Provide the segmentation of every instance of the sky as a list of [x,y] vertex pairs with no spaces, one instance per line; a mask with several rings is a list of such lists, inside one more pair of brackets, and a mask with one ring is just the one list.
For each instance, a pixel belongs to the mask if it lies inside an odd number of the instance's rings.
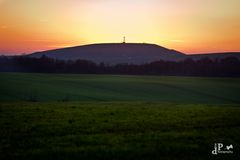
[[240,0],[0,0],[0,54],[10,55],[13,54],[26,54],[38,51],[96,43],[115,43],[122,42],[123,36],[126,36],[127,43],[153,43],[189,54],[200,53],[217,52],[240,51]]

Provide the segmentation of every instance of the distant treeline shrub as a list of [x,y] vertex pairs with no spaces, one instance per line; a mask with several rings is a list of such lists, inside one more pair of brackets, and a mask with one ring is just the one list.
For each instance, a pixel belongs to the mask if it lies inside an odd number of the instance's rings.
[[240,60],[234,57],[230,57],[223,59],[213,59],[205,58],[198,60],[194,60],[190,58],[178,62],[174,61],[165,61],[161,60],[150,63],[138,65],[132,64],[127,64],[107,65],[103,63],[97,64],[93,62],[85,60],[66,61],[53,59],[43,56],[40,58],[34,58],[23,56],[10,57],[6,57],[2,56],[0,59],[0,72],[18,72],[41,73],[65,73],[88,74],[118,74],[141,75],[156,75],[179,76],[200,76],[223,77],[240,77]]

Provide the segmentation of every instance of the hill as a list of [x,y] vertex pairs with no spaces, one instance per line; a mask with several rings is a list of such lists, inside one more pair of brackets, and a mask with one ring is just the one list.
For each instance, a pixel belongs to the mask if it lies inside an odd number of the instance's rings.
[[235,57],[239,59],[240,59],[240,52],[226,52],[222,53],[212,53],[200,54],[188,55],[188,58],[192,58],[193,60],[197,60],[205,58],[209,58],[213,60],[216,59],[222,59],[230,57]]
[[73,60],[80,59],[89,60],[94,62],[99,63],[103,62],[107,64],[116,64],[123,63],[140,64],[147,63],[155,61],[162,60],[176,61],[184,59],[186,55],[180,52],[162,47],[154,44],[136,43],[105,43],[100,44],[95,44],[79,46],[59,49],[40,52],[34,53],[29,56],[34,57],[40,57],[44,55],[51,58],[65,60]]

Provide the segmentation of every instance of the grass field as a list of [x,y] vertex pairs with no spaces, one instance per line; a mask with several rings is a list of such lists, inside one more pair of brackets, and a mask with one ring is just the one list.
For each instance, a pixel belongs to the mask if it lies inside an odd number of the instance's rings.
[[197,159],[214,159],[214,156],[210,154],[213,149],[214,143],[219,142],[226,144],[233,144],[235,154],[231,155],[220,155],[216,156],[221,159],[230,158],[234,159],[239,156],[240,138],[240,111],[239,106],[225,105],[185,105],[135,102],[119,103],[115,102],[105,103],[9,103],[1,104],[1,115],[0,120],[1,128],[0,132],[1,138],[1,159],[104,159]]
[[[201,78],[179,77],[137,76],[84,75],[60,75],[5,73],[0,73],[0,159],[35,159],[104,159],[108,160],[117,159],[164,159],[240,159],[240,79],[224,78]],[[233,144],[234,148],[234,154],[228,154],[212,155],[211,153],[214,148],[214,143]]]
[[4,73],[0,73],[0,101],[77,101],[148,101],[152,102],[153,101],[177,103],[207,103],[224,104],[235,103],[240,104],[240,79],[238,78],[233,79],[229,78],[202,78],[180,77],[170,77],[148,76],[129,76],[107,75],[72,75],[40,74]]

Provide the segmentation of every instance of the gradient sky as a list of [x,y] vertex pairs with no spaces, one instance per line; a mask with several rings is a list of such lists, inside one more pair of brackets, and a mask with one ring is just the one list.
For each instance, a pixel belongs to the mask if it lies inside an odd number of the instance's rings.
[[240,51],[240,0],[0,0],[0,54],[20,54],[63,47],[94,43],[121,42],[123,36],[127,36],[127,42],[146,43],[153,43],[187,53],[221,52],[228,51]]

